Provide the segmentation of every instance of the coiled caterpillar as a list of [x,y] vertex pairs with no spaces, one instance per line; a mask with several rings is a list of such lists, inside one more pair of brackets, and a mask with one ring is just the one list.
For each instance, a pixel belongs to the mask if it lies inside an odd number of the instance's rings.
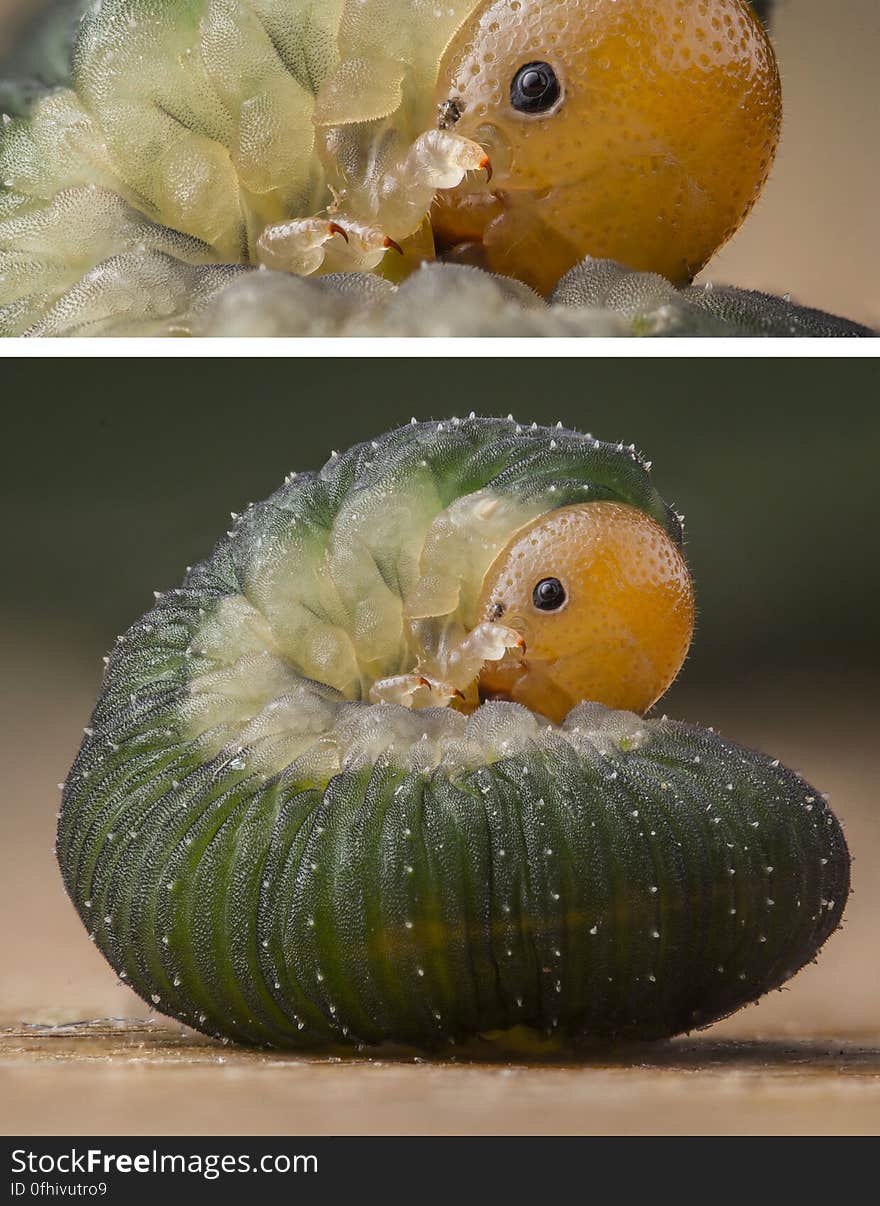
[[767,178],[779,136],[779,76],[766,32],[745,0],[558,0],[102,0],[87,9],[76,41],[70,86],[51,90],[0,130],[0,333],[21,335],[46,317],[84,326],[97,297],[111,296],[123,319],[132,292],[158,306],[180,266],[256,266],[301,274],[368,270],[397,279],[437,253],[518,278],[545,292],[587,253],[688,281],[743,221]]
[[68,892],[98,946],[128,984],[160,1010],[211,1034],[270,1045],[397,1042],[432,1048],[522,1026],[572,1042],[613,1037],[659,1038],[708,1023],[779,985],[813,957],[838,924],[848,895],[849,859],[841,829],[820,795],[793,772],[710,731],[603,706],[647,708],[674,677],[687,651],[694,613],[678,518],[657,493],[636,451],[568,431],[475,418],[410,425],[333,457],[318,473],[293,474],[273,496],[243,513],[212,554],[117,641],[86,737],[65,786],[57,849]]

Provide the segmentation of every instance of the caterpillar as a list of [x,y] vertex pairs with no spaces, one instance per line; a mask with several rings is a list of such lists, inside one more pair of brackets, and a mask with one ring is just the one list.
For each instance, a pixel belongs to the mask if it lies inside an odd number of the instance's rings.
[[774,157],[780,126],[780,79],[766,30],[746,0],[554,0],[171,0],[104,0],[85,6],[74,45],[69,83],[36,95],[0,128],[0,334],[30,332],[46,315],[83,326],[100,296],[126,315],[133,294],[154,310],[176,281],[197,297],[206,265],[225,265],[231,275],[253,266],[297,274],[367,271],[398,280],[435,255],[516,278],[547,294],[567,270],[589,254],[686,283],[738,228],[761,191]]
[[660,498],[636,449],[567,430],[472,417],[411,424],[333,456],[318,472],[292,473],[271,497],[236,516],[225,538],[116,642],[82,746],[64,786],[56,848],[67,891],[95,943],[125,983],[157,1009],[213,1036],[271,1046],[407,1044],[422,1049],[536,1033],[563,1044],[664,1037],[709,1024],[782,983],[813,957],[839,923],[849,891],[849,855],[840,826],[819,792],[778,762],[696,726],[643,716],[675,677],[687,653],[693,627],[693,594],[678,515]]

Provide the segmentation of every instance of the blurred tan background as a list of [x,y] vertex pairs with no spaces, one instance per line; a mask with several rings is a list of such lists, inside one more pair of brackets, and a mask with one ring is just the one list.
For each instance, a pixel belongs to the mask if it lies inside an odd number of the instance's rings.
[[[0,478],[3,553],[0,628],[2,782],[0,868],[0,1041],[0,1132],[151,1133],[516,1132],[871,1132],[880,1130],[880,875],[880,819],[877,703],[880,669],[877,450],[880,445],[880,368],[876,361],[818,360],[643,361],[563,360],[517,362],[242,360],[7,362]],[[826,793],[845,826],[854,859],[854,886],[844,925],[818,959],[783,990],[695,1038],[557,1069],[354,1062],[236,1051],[197,1039],[157,1016],[141,1028],[69,1034],[34,1027],[110,1016],[149,1020],[148,1007],[119,985],[67,902],[51,850],[59,791],[100,687],[101,655],[152,601],[152,590],[172,587],[226,528],[229,512],[267,495],[290,469],[318,467],[330,452],[418,415],[439,417],[473,407],[481,412],[566,422],[607,439],[633,441],[654,461],[657,486],[687,515],[687,552],[696,580],[699,620],[692,656],[661,709],[777,755]]]
[[791,293],[795,300],[858,320],[875,327],[880,326],[880,225],[877,218],[880,189],[880,4],[875,0],[778,0],[772,27],[783,83],[784,114],[783,137],[775,168],[762,198],[742,229],[698,278],[780,293]]
[[[880,3],[876,0],[778,0],[772,29],[783,78],[785,111],[783,141],[774,172],[758,207],[729,246],[725,248],[699,278],[791,295],[798,301],[880,328],[880,237],[877,214],[880,191],[880,85],[876,74],[880,55]],[[0,57],[16,31],[39,12],[47,0],[0,0]]]

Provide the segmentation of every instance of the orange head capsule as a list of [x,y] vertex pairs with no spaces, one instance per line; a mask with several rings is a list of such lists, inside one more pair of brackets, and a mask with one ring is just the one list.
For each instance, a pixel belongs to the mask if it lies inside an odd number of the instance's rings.
[[666,691],[685,660],[693,632],[694,604],[690,575],[680,550],[658,523],[634,507],[609,501],[563,507],[538,519],[519,532],[493,562],[484,580],[478,608],[480,620],[500,622],[523,636],[526,652],[486,664],[479,681],[482,695],[513,699],[559,723],[579,701],[596,701],[610,707],[644,711]]
[[738,228],[763,188],[777,147],[781,117],[780,85],[774,54],[763,27],[745,0],[518,0],[486,0],[460,28],[441,60],[436,95],[440,124],[483,145],[494,168],[491,183],[472,176],[437,200],[431,216],[439,248],[548,291],[563,273],[585,256],[613,258],[633,269],[658,272],[679,283],[689,280]]

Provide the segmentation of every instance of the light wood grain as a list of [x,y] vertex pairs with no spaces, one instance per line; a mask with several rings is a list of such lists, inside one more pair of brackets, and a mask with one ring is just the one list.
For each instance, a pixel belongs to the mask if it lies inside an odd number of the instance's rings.
[[311,1057],[233,1050],[158,1027],[83,1028],[73,1033],[12,1030],[0,1038],[0,1131],[31,1134],[447,1134],[872,1134],[880,1128],[880,1050],[874,1042],[845,1040],[745,1041],[682,1040],[575,1064],[541,1065]]

